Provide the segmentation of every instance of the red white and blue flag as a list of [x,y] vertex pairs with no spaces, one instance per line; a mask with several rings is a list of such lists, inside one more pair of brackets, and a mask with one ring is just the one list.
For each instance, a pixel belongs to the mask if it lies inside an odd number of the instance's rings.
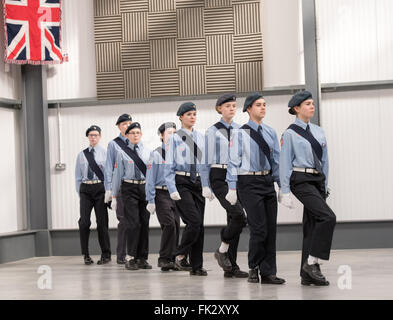
[[47,64],[62,63],[64,60],[61,48],[61,0],[3,0],[4,10],[5,36],[5,59],[7,63],[26,64]]

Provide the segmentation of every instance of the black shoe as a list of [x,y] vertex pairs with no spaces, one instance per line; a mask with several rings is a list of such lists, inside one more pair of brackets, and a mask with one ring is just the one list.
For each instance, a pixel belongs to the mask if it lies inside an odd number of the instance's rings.
[[303,264],[302,270],[306,276],[302,277],[306,281],[304,281],[306,284],[307,280],[312,282],[312,284],[324,286],[324,285],[328,285],[328,282],[321,272],[319,264],[315,264],[309,265],[307,261]]
[[132,259],[128,261],[125,264],[125,268],[128,270],[137,270],[139,269],[137,261],[134,259]]
[[284,284],[286,281],[283,279],[276,277],[276,275],[271,275],[269,276],[261,276],[261,283],[264,284],[272,284],[277,285]]
[[206,270],[202,268],[198,268],[200,269],[190,271],[190,275],[195,276],[207,276],[208,274]]
[[227,252],[223,253],[220,253],[218,249],[217,249],[214,254],[214,256],[218,263],[221,268],[225,271],[231,271],[232,269],[232,265],[229,259],[228,253]]
[[85,265],[90,265],[94,263],[94,262],[89,255],[85,255],[84,257],[84,261]]
[[117,264],[122,265],[126,264],[127,261],[126,261],[125,257],[121,258],[117,258]]
[[234,268],[230,271],[225,271],[224,273],[224,277],[227,278],[248,278],[249,273],[247,272],[242,271],[237,267],[235,268]]
[[323,282],[316,282],[311,279],[307,277],[301,277],[301,285],[308,286],[314,285],[315,286],[328,286],[330,285],[329,281],[326,280],[326,281],[322,283]]
[[248,278],[248,282],[253,283],[259,283],[259,279],[258,270],[257,268],[253,269],[250,269],[249,272]]
[[142,259],[137,259],[137,262],[139,269],[152,269],[152,266],[148,263],[146,259],[144,259],[140,258]]
[[302,274],[301,277],[301,285],[308,286],[314,285],[315,286],[329,286],[329,281],[325,280],[325,282],[316,282],[311,279],[307,274]]
[[171,261],[161,261],[158,263],[158,267],[161,267],[161,271],[168,271],[172,269],[174,269],[175,266],[173,262]]
[[175,264],[175,265],[179,270],[184,271],[192,271],[192,267],[190,265],[187,261],[186,258],[184,258],[180,260],[176,259]]
[[111,261],[111,257],[105,257],[101,256],[100,260],[98,261],[97,262],[98,265],[101,265],[109,263]]

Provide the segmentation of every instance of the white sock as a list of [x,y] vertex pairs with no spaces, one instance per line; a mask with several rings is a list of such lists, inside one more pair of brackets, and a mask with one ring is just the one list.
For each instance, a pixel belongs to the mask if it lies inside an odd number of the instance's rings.
[[219,252],[221,253],[225,253],[228,252],[229,246],[230,245],[224,242],[221,242],[221,244],[219,248]]
[[126,260],[127,262],[133,259],[135,257],[127,255],[126,256]]
[[318,258],[314,257],[310,255],[309,254],[308,260],[308,264],[310,265],[317,264],[318,262]]
[[183,259],[184,259],[185,256],[183,255],[178,255],[177,257],[176,255],[176,260],[179,261]]

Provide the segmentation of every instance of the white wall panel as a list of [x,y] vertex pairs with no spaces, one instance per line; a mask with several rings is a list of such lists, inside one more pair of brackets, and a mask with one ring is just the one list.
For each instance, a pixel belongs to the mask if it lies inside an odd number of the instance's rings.
[[[71,108],[61,109],[62,134],[62,151],[63,157],[62,161],[66,163],[67,167],[66,171],[57,172],[53,169],[58,159],[58,144],[57,111],[52,109],[49,113],[50,157],[51,170],[52,228],[57,229],[78,228],[79,204],[74,184],[74,173],[76,154],[87,146],[87,141],[84,135],[86,128],[93,124],[99,125],[103,129],[101,145],[106,147],[108,142],[119,134],[115,125],[118,115],[125,113],[130,113],[135,121],[140,122],[142,126],[144,143],[151,148],[157,147],[161,143],[156,133],[158,126],[165,121],[174,121],[179,125],[178,119],[175,115],[177,108],[182,103],[177,101],[143,104],[93,107]],[[285,130],[291,121],[291,117],[287,112],[286,103],[290,97],[267,97],[268,107],[268,114],[265,122],[277,129],[278,137]],[[197,100],[198,114],[197,129],[203,132],[214,123],[219,120],[219,115],[214,111],[215,100]],[[226,214],[217,201],[215,200],[211,202],[207,202],[205,219],[206,225],[220,225],[226,222]],[[301,205],[293,213],[280,207],[279,222],[297,222],[301,214]],[[245,98],[241,98],[238,103],[239,109],[235,120],[241,124],[247,122],[247,115],[240,111]],[[110,210],[110,227],[117,227],[117,222],[115,213]],[[156,216],[152,216],[150,226],[158,226]]]
[[263,0],[262,11],[263,55],[264,53],[264,87],[272,87],[305,84],[304,67],[303,32],[302,25],[301,0]]
[[24,229],[24,193],[22,180],[23,178],[23,158],[20,152],[21,148],[19,117],[21,111],[0,108],[0,130],[2,154],[0,158],[0,201],[1,205],[0,216],[0,233],[12,232]]
[[329,184],[332,190],[332,194],[329,201],[339,221],[393,220],[393,212],[390,204],[393,191],[393,173],[391,166],[393,155],[393,136],[391,132],[391,119],[393,119],[393,90],[346,93],[338,93],[324,94],[321,110],[322,125],[328,138],[330,169],[330,177]]
[[48,100],[92,98],[96,97],[95,49],[94,48],[94,15],[93,0],[67,0],[62,2],[62,16],[63,22],[62,26],[63,48],[69,57],[69,61],[60,65],[48,66],[47,72]]
[[21,74],[21,67],[18,65],[9,65],[7,72],[3,57],[5,48],[4,47],[4,42],[3,19],[3,8],[4,7],[0,6],[0,24],[1,28],[0,37],[0,58],[1,56],[0,63],[0,98],[13,99],[20,99],[20,94],[21,86],[20,88]]
[[393,27],[391,18],[393,14],[393,1],[387,0],[317,0],[317,6],[320,62],[321,82],[326,83],[353,82],[362,81],[389,80],[393,79]]

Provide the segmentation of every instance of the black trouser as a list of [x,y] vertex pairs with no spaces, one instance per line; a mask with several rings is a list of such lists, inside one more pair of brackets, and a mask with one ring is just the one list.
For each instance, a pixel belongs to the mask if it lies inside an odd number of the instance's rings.
[[[310,255],[324,260],[328,260],[330,256],[331,245],[336,221],[336,217],[334,213],[326,203],[325,180],[324,174],[320,174],[316,175],[312,174],[297,172],[293,172],[290,179],[290,186],[292,192],[304,206],[303,219],[303,242],[301,267]],[[300,275],[304,274],[301,269]]]
[[122,182],[121,188],[122,198],[124,205],[124,214],[126,225],[126,231],[129,241],[127,249],[127,254],[137,259],[139,258],[144,259],[148,259],[149,239],[149,224],[150,214],[146,208],[147,202],[145,198],[145,184],[135,184]]
[[223,208],[227,211],[227,226],[221,229],[221,240],[229,245],[228,255],[233,267],[236,268],[238,267],[236,262],[237,258],[237,252],[240,235],[243,229],[246,225],[246,219],[243,208],[239,201],[235,205],[231,205],[225,198],[228,192],[228,186],[226,182],[226,176],[227,170],[219,168],[211,168],[210,173],[210,184],[213,192]]
[[270,174],[265,176],[238,176],[238,192],[241,202],[245,209],[247,214],[247,218],[250,234],[248,258],[249,268],[253,269],[258,267],[262,276],[275,275],[277,271],[276,262],[276,240],[277,218],[277,197],[274,187],[273,176]]
[[95,184],[86,184],[82,183],[80,186],[80,218],[78,222],[79,226],[80,239],[82,252],[82,255],[89,255],[89,245],[88,247],[89,240],[91,220],[90,220],[93,207],[95,212],[99,243],[103,257],[111,257],[110,243],[108,227],[108,215],[107,206],[104,202],[105,190],[103,183]]
[[199,176],[196,182],[192,183],[189,177],[178,175],[177,174],[175,180],[177,189],[182,200],[176,201],[176,205],[179,211],[180,216],[185,224],[185,228],[182,234],[181,242],[175,251],[175,256],[180,255],[185,255],[189,254],[190,258],[190,263],[193,270],[196,270],[203,267],[204,224],[205,199],[202,195],[202,190],[200,178]]
[[161,227],[162,231],[160,248],[159,257],[159,261],[167,262],[172,261],[174,257],[173,254],[176,249],[178,245],[179,238],[180,224],[180,219],[178,211],[176,207],[175,201],[170,198],[169,192],[164,190],[156,189],[156,193],[155,200],[157,217]]
[[116,216],[119,222],[118,224],[117,235],[117,258],[120,259],[124,259],[126,254],[126,250],[127,246],[130,246],[130,238],[127,233],[127,227],[126,229],[127,223],[124,216],[124,204],[121,195],[121,191],[120,193],[117,197],[117,201]]

